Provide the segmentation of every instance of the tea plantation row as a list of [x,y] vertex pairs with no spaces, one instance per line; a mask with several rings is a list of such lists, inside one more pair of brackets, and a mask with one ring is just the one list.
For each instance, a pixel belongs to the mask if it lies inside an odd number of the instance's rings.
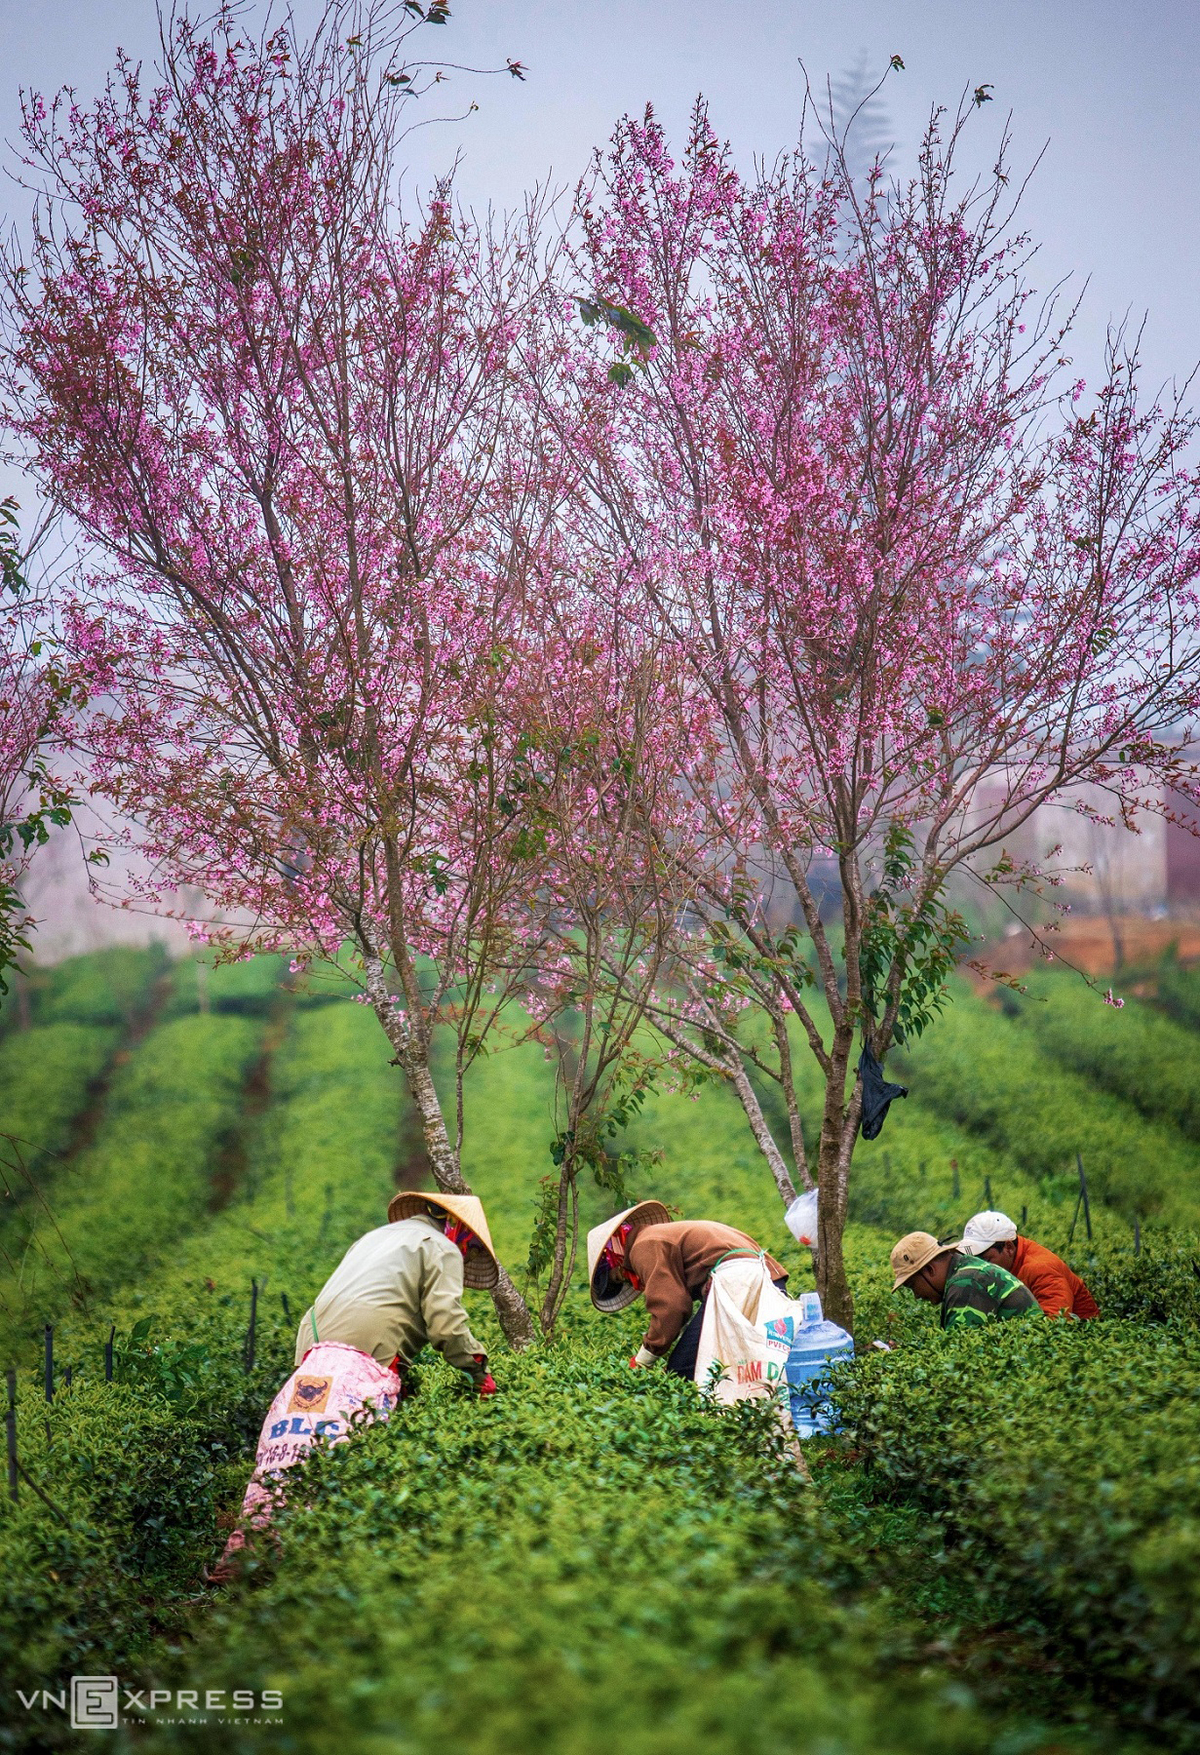
[[[279,1687],[285,1723],[130,1726],[135,1747],[441,1750],[683,1750],[1040,1750],[1193,1746],[1196,1732],[1171,1674],[1189,1679],[1186,1552],[1195,1506],[1195,1242],[1151,1228],[1137,1258],[1126,1216],[1097,1203],[1091,1246],[1076,1225],[1075,1252],[1106,1308],[1137,1320],[947,1344],[912,1300],[891,1297],[886,1252],[894,1231],[923,1223],[947,1235],[991,1193],[1054,1244],[1065,1244],[1074,1208],[1065,1164],[1043,1174],[1016,1127],[953,1118],[924,1102],[924,1081],[857,1161],[856,1218],[849,1240],[861,1344],[885,1334],[899,1349],[865,1357],[840,1388],[849,1434],[816,1455],[817,1490],[804,1486],[759,1415],[723,1417],[700,1406],[691,1388],[625,1368],[640,1316],[598,1320],[577,1284],[556,1346],[519,1359],[497,1350],[501,1397],[480,1406],[439,1363],[422,1366],[422,1394],[382,1428],[320,1460],[286,1515],[281,1556],[267,1547],[241,1586],[216,1597],[200,1583],[239,1499],[263,1408],[289,1368],[297,1317],[347,1242],[378,1220],[397,1173],[414,1173],[413,1142],[388,1049],[369,1011],[348,1003],[311,1007],[276,986],[281,970],[241,966],[232,1006],[189,965],[158,976],[157,1022],[112,1073],[93,1140],[66,1165],[63,1232],[88,1263],[89,1299],[56,1303],[58,1355],[77,1375],[48,1411],[39,1396],[32,1331],[21,1374],[20,1457],[50,1505],[28,1486],[0,1512],[0,1680],[6,1700],[75,1673],[118,1673],[170,1688]],[[664,1150],[638,1190],[744,1225],[809,1280],[734,1103],[716,1089],[652,1100],[632,1142]],[[535,1048],[482,1061],[468,1091],[468,1166],[509,1262],[521,1262],[551,1135],[551,1071]],[[70,1741],[62,1720],[14,1712],[0,1731],[0,1748]],[[1116,1099],[1138,1152],[1156,1152],[1161,1135]],[[119,1325],[116,1384],[101,1381],[108,1321]],[[966,1004],[971,1029],[1025,1026]],[[254,1365],[245,1356],[251,1278],[258,1287]],[[471,1294],[473,1323],[495,1338],[488,1301]],[[213,1199],[213,1170],[228,1175],[232,1137],[237,1181]],[[252,1069],[270,1090],[265,1109],[246,1084]]]

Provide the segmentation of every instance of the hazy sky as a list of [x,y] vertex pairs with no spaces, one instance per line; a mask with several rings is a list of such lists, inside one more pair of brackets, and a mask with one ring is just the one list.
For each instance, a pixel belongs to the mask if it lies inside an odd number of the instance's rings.
[[[881,71],[892,54],[902,55],[907,70],[890,78],[884,92],[903,156],[912,152],[931,102],[955,102],[964,88],[991,83],[995,99],[977,117],[980,151],[986,154],[1011,109],[1017,161],[1023,165],[1048,146],[1024,208],[1026,224],[1044,244],[1039,286],[1070,272],[1092,280],[1075,356],[1090,372],[1109,316],[1148,312],[1146,362],[1155,378],[1187,372],[1200,352],[1200,98],[1200,5],[1190,0],[862,0],[492,0],[452,0],[450,26],[419,33],[446,59],[493,67],[511,57],[528,65],[528,80],[454,78],[449,97],[481,106],[464,124],[438,123],[413,137],[413,173],[423,182],[461,154],[460,190],[473,203],[512,204],[536,180],[573,181],[617,117],[652,101],[677,139],[696,93],[707,95],[715,124],[741,155],[772,154],[795,139],[802,93],[801,57],[815,83],[845,70],[863,49]],[[149,59],[157,46],[153,0],[0,0],[0,133],[12,139],[20,85],[48,90],[69,82],[85,98],[99,87],[118,44]],[[317,0],[298,0],[300,17],[314,14]]]

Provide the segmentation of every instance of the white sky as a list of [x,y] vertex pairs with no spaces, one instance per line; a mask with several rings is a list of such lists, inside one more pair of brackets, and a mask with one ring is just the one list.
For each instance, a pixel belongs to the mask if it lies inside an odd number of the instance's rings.
[[[460,190],[474,204],[513,205],[534,181],[572,182],[619,116],[652,101],[677,139],[695,94],[707,95],[715,124],[741,155],[772,154],[795,139],[802,87],[798,60],[803,56],[815,83],[845,70],[863,48],[881,69],[896,52],[907,69],[889,80],[885,94],[902,151],[911,152],[932,101],[955,103],[963,88],[992,83],[996,100],[977,116],[981,150],[990,146],[1011,108],[1018,164],[1049,145],[1024,209],[1025,223],[1043,243],[1042,286],[1069,272],[1092,280],[1074,357],[1092,373],[1109,316],[1149,314],[1145,355],[1153,379],[1187,373],[1200,351],[1200,98],[1200,7],[1195,0],[864,0],[492,0],[451,0],[451,24],[419,33],[446,59],[493,67],[511,57],[529,65],[526,83],[456,76],[447,95],[481,107],[465,124],[440,123],[413,137],[413,174],[423,183],[461,154]],[[117,45],[152,59],[157,41],[153,0],[0,0],[0,136],[13,139],[20,85],[49,90],[68,82],[85,98],[99,88]],[[25,203],[14,191],[2,199],[15,218]],[[314,14],[318,0],[297,0],[300,17]]]

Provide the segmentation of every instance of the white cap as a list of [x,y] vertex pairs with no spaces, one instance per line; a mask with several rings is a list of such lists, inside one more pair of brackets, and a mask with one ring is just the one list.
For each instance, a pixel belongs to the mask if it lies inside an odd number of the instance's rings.
[[957,1247],[970,1253],[977,1253],[1002,1242],[1016,1239],[1018,1234],[1016,1224],[1002,1211],[986,1210],[972,1216],[965,1227],[962,1239]]

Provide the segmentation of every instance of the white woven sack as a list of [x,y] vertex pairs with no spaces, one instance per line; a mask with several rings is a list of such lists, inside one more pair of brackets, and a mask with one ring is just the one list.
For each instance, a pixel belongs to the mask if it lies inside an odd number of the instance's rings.
[[698,1387],[712,1389],[718,1402],[725,1405],[748,1397],[776,1396],[783,1387],[795,1324],[801,1319],[799,1305],[776,1288],[761,1257],[738,1257],[719,1263],[713,1271],[711,1286],[706,1302],[694,1376]]

